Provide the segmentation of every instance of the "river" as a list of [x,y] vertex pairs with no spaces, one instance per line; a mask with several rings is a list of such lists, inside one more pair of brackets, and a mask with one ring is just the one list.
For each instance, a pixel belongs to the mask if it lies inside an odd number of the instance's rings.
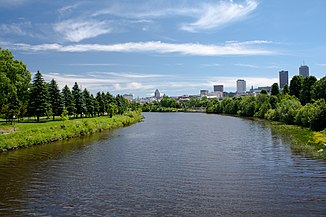
[[94,135],[0,154],[0,216],[7,216],[326,216],[326,164],[321,161],[310,159],[292,152],[289,145],[279,135],[274,135],[270,128],[261,123],[251,120],[226,116],[197,113],[144,113],[145,121],[132,126],[111,132],[106,132]]

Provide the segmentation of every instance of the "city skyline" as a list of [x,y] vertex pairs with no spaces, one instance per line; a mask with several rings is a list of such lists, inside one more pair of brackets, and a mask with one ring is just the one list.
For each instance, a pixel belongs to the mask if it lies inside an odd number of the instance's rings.
[[114,94],[123,94],[130,93],[140,97],[150,96],[157,89],[168,95],[197,94],[200,89],[209,89],[216,84],[222,84],[226,92],[235,92],[237,79],[244,79],[248,86],[270,86],[274,83],[279,83],[278,73],[283,70],[288,71],[289,80],[295,75],[299,74],[298,69],[303,59],[310,69],[310,74],[318,78],[325,76],[326,64],[324,57],[326,54],[325,29],[321,28],[326,17],[326,1],[320,0],[311,2],[302,0],[296,1],[239,0],[229,1],[185,1],[173,2],[159,0],[150,2],[146,1],[125,1],[95,3],[90,1],[48,2],[25,0],[1,1],[0,10],[2,17],[0,24],[0,47],[12,51],[16,59],[22,60],[33,74],[40,69],[47,82],[53,78],[58,82],[61,88],[66,84],[71,88],[75,82],[94,93],[98,91],[108,91]]

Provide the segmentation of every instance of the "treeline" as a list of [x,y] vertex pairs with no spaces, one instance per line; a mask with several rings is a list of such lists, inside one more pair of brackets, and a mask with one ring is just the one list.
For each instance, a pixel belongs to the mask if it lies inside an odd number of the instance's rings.
[[206,108],[206,113],[229,114],[250,117],[255,117],[264,118],[270,120],[283,122],[287,124],[294,124],[305,127],[309,127],[313,130],[320,131],[326,128],[326,76],[318,80],[313,76],[308,76],[304,78],[300,76],[295,76],[291,79],[289,87],[287,84],[281,91],[277,83],[273,83],[270,96],[266,90],[262,90],[256,97],[252,96],[242,96],[230,98],[225,98],[221,101],[214,99],[208,99],[204,97],[201,99],[194,97],[184,102],[176,102],[175,98],[163,97],[160,102],[149,103],[145,103],[142,108],[143,111],[170,111],[181,110],[185,111],[200,107]]
[[89,117],[107,115],[111,117],[116,114],[121,114],[130,109],[136,110],[140,107],[136,104],[130,104],[128,100],[124,99],[121,95],[114,96],[109,93],[99,92],[94,97],[86,88],[82,91],[76,81],[71,91],[67,84],[61,91],[53,78],[48,84],[46,83],[42,75],[38,70],[31,84],[31,74],[27,69],[26,65],[19,60],[15,60],[11,52],[7,50],[0,50],[0,115],[4,118],[8,119],[28,117],[36,117],[38,122],[42,116],[55,118],[55,116],[60,116],[63,118],[68,118],[72,116],[77,117]]

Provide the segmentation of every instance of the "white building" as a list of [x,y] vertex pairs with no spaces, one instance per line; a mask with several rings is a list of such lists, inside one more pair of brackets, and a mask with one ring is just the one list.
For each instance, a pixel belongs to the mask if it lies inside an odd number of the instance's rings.
[[133,101],[133,94],[124,94],[123,97],[129,101],[131,101],[129,102]]
[[200,90],[200,97],[207,96],[208,94],[208,90]]
[[236,82],[237,90],[237,94],[240,95],[246,93],[246,81],[241,79],[238,79]]

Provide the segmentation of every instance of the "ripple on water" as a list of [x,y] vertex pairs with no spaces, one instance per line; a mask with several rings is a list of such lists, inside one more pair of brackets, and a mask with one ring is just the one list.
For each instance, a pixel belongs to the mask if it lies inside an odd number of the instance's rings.
[[1,177],[0,214],[9,216],[14,215],[93,216],[324,216],[326,212],[326,167],[325,163],[292,154],[288,144],[283,144],[282,139],[261,124],[250,120],[216,115],[175,113],[171,114],[145,114],[146,121],[111,133],[107,133],[88,139],[84,138],[21,150],[0,156],[0,167]]

